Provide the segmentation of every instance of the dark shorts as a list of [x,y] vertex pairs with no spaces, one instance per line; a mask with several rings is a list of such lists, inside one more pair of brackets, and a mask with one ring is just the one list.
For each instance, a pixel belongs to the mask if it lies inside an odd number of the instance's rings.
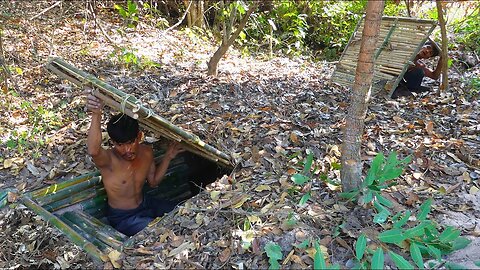
[[143,229],[153,220],[157,217],[159,217],[166,213],[171,211],[175,208],[176,204],[169,201],[159,200],[144,194],[143,202],[136,208],[127,210],[111,208],[107,203],[107,218],[111,226],[120,232],[128,236],[131,236],[137,233]]

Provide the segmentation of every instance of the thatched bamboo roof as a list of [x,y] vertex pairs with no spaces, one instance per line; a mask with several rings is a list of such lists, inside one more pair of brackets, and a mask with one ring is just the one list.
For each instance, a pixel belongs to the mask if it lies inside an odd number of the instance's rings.
[[[375,52],[375,71],[372,86],[372,93],[385,92],[390,97],[405,72],[437,24],[435,21],[403,17],[394,17],[384,16],[382,19],[378,42]],[[363,17],[358,23],[356,28],[349,41],[337,65],[331,80],[343,86],[351,88],[353,85],[362,36],[365,18]]]

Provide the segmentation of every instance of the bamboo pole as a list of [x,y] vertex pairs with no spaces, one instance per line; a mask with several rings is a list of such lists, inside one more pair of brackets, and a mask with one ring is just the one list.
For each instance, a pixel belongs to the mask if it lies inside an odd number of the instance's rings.
[[49,204],[41,206],[44,208],[48,211],[49,211],[53,212],[66,207],[76,204],[80,202],[91,198],[94,197],[106,194],[106,192],[104,188],[101,188],[97,189],[89,189],[76,193],[71,196],[61,200],[55,201]]
[[[62,70],[70,76],[82,81],[85,85],[94,86],[99,89],[104,91],[119,103],[122,104],[121,108],[115,107],[123,112],[125,108],[129,108],[135,113],[144,118],[143,121],[147,118],[149,118],[161,127],[181,136],[184,140],[190,144],[198,146],[203,151],[212,153],[217,156],[221,157],[223,159],[212,160],[216,162],[221,162],[228,167],[232,167],[229,156],[204,142],[197,136],[189,133],[172,124],[165,119],[153,113],[145,107],[133,96],[125,93],[113,87],[89,74],[75,68],[59,58],[52,58],[46,68],[53,67]],[[228,161],[225,164],[224,161]]]
[[90,223],[94,226],[96,226],[101,227],[104,231],[108,232],[110,236],[119,241],[123,241],[129,238],[127,236],[113,228],[111,226],[104,223],[98,219],[97,218],[89,217],[86,213],[82,212],[79,212],[76,214],[84,218]]
[[104,206],[93,208],[91,208],[83,210],[85,213],[95,218],[100,219],[104,218],[107,210],[106,205]]
[[45,196],[39,197],[35,201],[42,206],[46,205],[73,195],[82,191],[93,187],[101,184],[101,177],[94,177],[87,180],[85,180],[74,185],[69,186],[60,190],[53,192]]
[[61,215],[74,224],[75,224],[82,229],[85,233],[90,235],[94,238],[97,239],[113,249],[120,250],[122,249],[123,242],[116,239],[106,233],[103,228],[92,223],[91,223],[87,217],[78,215],[77,213],[71,212],[67,212]]
[[100,175],[99,171],[95,171],[90,173],[89,173],[63,181],[59,183],[55,184],[30,192],[29,195],[30,196],[34,199],[38,197],[44,196],[50,193],[55,192],[70,186],[77,184],[95,176],[99,176]]
[[63,222],[79,234],[98,248],[105,254],[107,254],[111,251],[114,250],[109,245],[103,242],[98,239],[93,235],[83,229],[82,227],[68,219],[64,216],[62,215],[60,218]]
[[70,240],[81,248],[90,255],[93,259],[104,262],[108,261],[108,257],[104,254],[94,245],[58,218],[37,204],[31,199],[27,196],[21,196],[20,199],[24,205],[46,220],[48,222],[53,225],[67,236]]
[[106,194],[104,195],[99,195],[84,201],[80,203],[81,206],[83,210],[91,208],[99,207],[107,203],[107,196]]

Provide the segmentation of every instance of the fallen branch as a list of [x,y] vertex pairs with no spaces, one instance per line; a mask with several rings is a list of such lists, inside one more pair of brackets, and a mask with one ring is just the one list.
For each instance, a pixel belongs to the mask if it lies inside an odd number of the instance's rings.
[[45,9],[36,15],[30,18],[29,20],[32,20],[40,16],[56,6],[62,3],[62,1],[58,1],[51,6]]

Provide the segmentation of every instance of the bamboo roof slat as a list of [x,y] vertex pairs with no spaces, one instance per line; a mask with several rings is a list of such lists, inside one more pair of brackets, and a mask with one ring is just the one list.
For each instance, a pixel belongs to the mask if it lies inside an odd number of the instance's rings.
[[[231,157],[203,141],[197,136],[186,131],[174,125],[165,119],[154,113],[149,109],[143,106],[141,102],[132,95],[125,93],[102,81],[87,73],[76,68],[59,58],[51,58],[46,67],[56,73],[60,72],[82,83],[82,87],[86,87],[97,90],[94,94],[100,98],[104,98],[108,95],[108,105],[120,111],[127,113],[132,113],[138,115],[139,121],[145,123],[162,134],[167,135],[172,135],[172,133],[180,137],[182,141],[193,149],[198,152],[203,152],[203,156],[215,162],[219,162],[228,167],[233,167]],[[155,125],[147,124],[152,121]],[[219,157],[213,159],[211,157]],[[131,110],[126,112],[126,109]]]
[[[388,87],[391,95],[394,89],[398,84],[409,65],[429,35],[437,25],[436,21],[402,17],[393,17],[383,16],[380,27],[379,38],[375,52],[374,82],[377,84],[372,86],[373,88]],[[342,54],[331,79],[334,82],[347,87],[352,87],[354,80],[364,25],[364,16],[358,23],[356,28]]]

